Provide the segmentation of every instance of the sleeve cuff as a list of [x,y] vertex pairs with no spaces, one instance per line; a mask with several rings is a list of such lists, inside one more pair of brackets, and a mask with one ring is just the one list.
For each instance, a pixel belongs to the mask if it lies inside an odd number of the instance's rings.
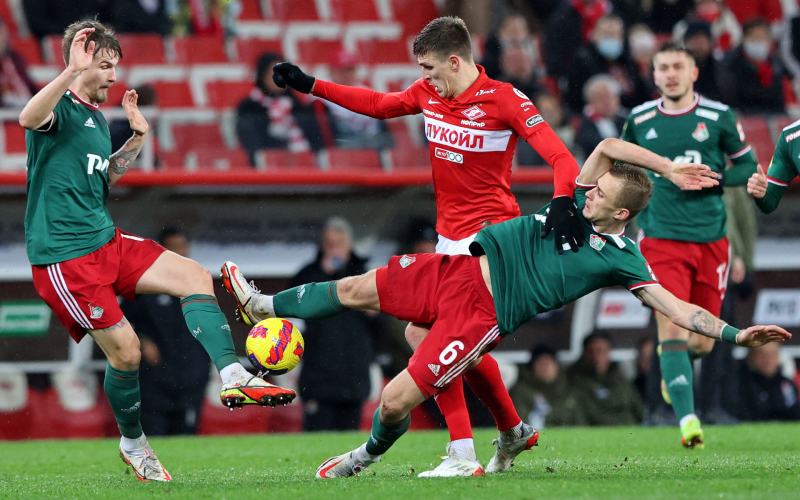
[[629,290],[632,291],[641,288],[652,286],[660,286],[660,283],[656,281],[647,281],[643,282],[637,283],[628,287]]
[[41,127],[35,130],[37,132],[47,132],[51,130],[56,120],[56,116],[54,112],[55,111],[51,111],[51,118],[49,122],[46,127]]

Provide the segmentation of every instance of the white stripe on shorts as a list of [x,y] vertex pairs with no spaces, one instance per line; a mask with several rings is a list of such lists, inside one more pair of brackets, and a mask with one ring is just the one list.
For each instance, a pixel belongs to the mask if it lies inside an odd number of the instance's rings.
[[482,350],[499,336],[499,327],[495,326],[484,337],[464,358],[455,365],[434,384],[435,387],[443,387],[465,371],[469,364],[480,356]]
[[59,263],[47,266],[48,273],[51,283],[68,311],[75,321],[84,328],[89,329],[94,329],[89,320],[81,310],[77,302],[69,291],[67,287],[60,269]]

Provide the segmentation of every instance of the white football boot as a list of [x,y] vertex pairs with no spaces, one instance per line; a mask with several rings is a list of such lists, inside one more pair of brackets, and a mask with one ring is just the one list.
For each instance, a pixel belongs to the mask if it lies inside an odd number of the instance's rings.
[[255,287],[252,281],[248,283],[243,276],[236,264],[230,261],[226,261],[221,268],[221,274],[224,286],[228,292],[232,294],[237,303],[237,307],[236,316],[239,321],[249,326],[253,326],[262,320],[274,316],[264,315],[258,315],[253,311],[254,295],[260,294],[260,290]]
[[456,455],[449,442],[446,448],[448,456],[442,457],[443,461],[435,469],[421,473],[417,476],[423,478],[446,477],[460,477],[481,476],[485,475],[484,470],[477,459],[473,460]]
[[502,434],[499,435],[498,439],[493,440],[491,444],[497,446],[495,454],[490,461],[485,471],[488,474],[506,472],[513,464],[514,459],[523,451],[529,450],[534,446],[538,446],[539,431],[531,426],[524,423],[522,425],[522,436],[518,439],[507,442],[503,440]]
[[330,458],[321,464],[316,470],[315,477],[322,479],[328,479],[344,477],[359,476],[360,473],[367,470],[367,466],[357,461],[354,457],[354,453],[358,450],[354,450],[345,454]]
[[269,406],[274,407],[279,404],[286,405],[292,402],[297,395],[295,391],[274,385],[258,377],[253,376],[235,383],[223,384],[220,397],[223,405],[229,407],[232,412],[234,408],[241,408],[245,405],[250,405]]
[[170,475],[160,462],[148,443],[143,450],[138,450],[134,454],[126,452],[120,445],[120,457],[127,465],[131,467],[140,481],[158,481],[167,482],[172,480]]

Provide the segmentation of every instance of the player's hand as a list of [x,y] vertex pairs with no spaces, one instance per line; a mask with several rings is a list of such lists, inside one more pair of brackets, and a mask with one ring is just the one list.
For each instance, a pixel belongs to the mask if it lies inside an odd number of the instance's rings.
[[273,66],[273,81],[278,87],[283,88],[287,86],[299,92],[307,94],[312,91],[315,83],[315,78],[306,74],[297,66],[288,62],[283,62]]
[[774,325],[765,326],[757,325],[748,328],[739,332],[736,337],[737,344],[744,347],[757,347],[772,342],[782,342],[791,339],[792,335],[781,327]]
[[542,238],[546,238],[552,229],[553,230],[556,250],[559,254],[563,254],[562,236],[566,241],[573,252],[577,252],[583,245],[585,230],[578,215],[578,211],[574,201],[571,197],[564,195],[553,198],[541,235]]
[[701,190],[719,185],[718,174],[705,165],[693,163],[673,163],[670,173],[669,180],[682,190]]
[[757,172],[752,175],[748,181],[747,186],[747,192],[755,198],[760,199],[765,197],[768,186],[767,176],[760,164],[757,164]]
[[130,127],[136,135],[144,135],[148,133],[149,129],[149,125],[148,123],[141,113],[138,107],[138,95],[136,90],[129,90],[125,92],[122,102],[122,106],[129,121],[129,125]]
[[70,56],[68,69],[73,72],[80,72],[84,71],[90,67],[94,58],[94,54],[96,43],[92,41],[86,44],[89,35],[96,30],[93,28],[87,28],[78,32],[74,38],[70,50]]

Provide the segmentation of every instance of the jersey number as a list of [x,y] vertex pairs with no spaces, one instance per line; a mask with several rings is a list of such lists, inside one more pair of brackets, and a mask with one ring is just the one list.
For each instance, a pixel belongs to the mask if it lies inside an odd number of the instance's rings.
[[723,263],[718,266],[716,270],[718,274],[719,278],[719,290],[723,292],[726,288],[727,282],[727,272],[726,272],[728,264]]
[[88,161],[87,170],[87,175],[92,175],[94,170],[103,171],[107,171],[109,164],[109,159],[104,160],[98,155],[91,154],[87,154]]
[[444,349],[440,355],[439,360],[442,365],[448,365],[454,361],[458,354],[456,348],[463,351],[465,346],[462,342],[458,341],[453,341]]
[[674,161],[676,163],[702,163],[702,156],[700,152],[695,150],[686,150],[683,155],[677,156]]

